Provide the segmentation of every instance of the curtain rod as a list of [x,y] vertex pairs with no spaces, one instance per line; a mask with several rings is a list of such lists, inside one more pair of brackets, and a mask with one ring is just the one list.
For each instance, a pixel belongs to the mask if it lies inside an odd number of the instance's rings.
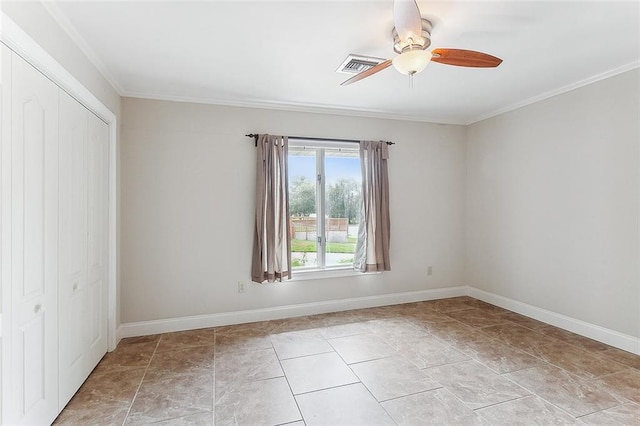
[[[346,139],[328,138],[308,137],[292,136],[288,136],[288,138],[293,139],[301,140],[318,141],[332,141],[352,143],[358,143],[361,141],[357,140]],[[255,144],[257,147],[257,140],[259,135],[251,133],[244,136],[248,137],[255,138]],[[394,142],[385,141],[387,145],[394,145]]]

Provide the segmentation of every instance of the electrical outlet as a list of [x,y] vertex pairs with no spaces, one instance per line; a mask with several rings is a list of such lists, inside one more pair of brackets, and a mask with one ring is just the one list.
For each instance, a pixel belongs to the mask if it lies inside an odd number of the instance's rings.
[[428,268],[427,275],[431,276],[433,274],[432,267],[433,266],[428,266]]
[[238,284],[238,293],[245,293],[245,283],[241,281],[238,281],[237,286]]

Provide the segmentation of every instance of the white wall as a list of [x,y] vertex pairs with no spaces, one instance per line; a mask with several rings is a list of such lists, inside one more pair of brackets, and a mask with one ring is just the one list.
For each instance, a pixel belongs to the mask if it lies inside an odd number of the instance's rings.
[[468,127],[467,180],[467,285],[640,338],[640,239],[639,218],[640,71],[637,69],[472,125]]
[[[122,323],[242,310],[463,285],[465,152],[465,128],[459,126],[195,104],[123,98],[122,153]],[[249,281],[253,237],[255,170],[255,148],[252,140],[243,135],[253,132],[325,137],[383,139],[397,142],[389,151],[392,235],[392,271],[378,275],[279,283],[267,285],[249,284],[246,294],[237,293],[237,281]],[[427,278],[428,265],[433,265],[433,275]]]

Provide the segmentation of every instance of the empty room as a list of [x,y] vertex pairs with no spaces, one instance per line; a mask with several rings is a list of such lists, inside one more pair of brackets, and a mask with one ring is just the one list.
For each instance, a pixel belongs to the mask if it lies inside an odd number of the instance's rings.
[[7,425],[558,425],[640,425],[640,1],[209,0],[201,1],[15,1],[0,1],[0,424]]

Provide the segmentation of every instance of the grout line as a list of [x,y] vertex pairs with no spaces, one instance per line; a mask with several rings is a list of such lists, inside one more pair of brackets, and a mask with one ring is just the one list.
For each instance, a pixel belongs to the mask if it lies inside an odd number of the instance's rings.
[[470,359],[449,362],[437,365],[429,366],[421,368],[419,368],[421,371],[425,371],[437,368],[458,364],[472,362],[477,362],[476,360],[470,357],[468,358]]
[[213,330],[214,337],[213,338],[213,357],[212,370],[213,368],[212,374],[213,378],[212,383],[213,388],[212,393],[212,417],[213,425],[215,425],[216,409],[216,367],[218,355],[216,355],[216,351],[217,339],[218,334],[217,327],[214,327]]
[[[508,377],[504,377],[506,379],[528,391],[534,396],[547,403],[558,409],[569,416],[573,418],[578,418],[570,413],[565,409],[558,405],[559,404],[554,403],[540,395],[532,389],[530,389],[524,385],[519,384],[514,380]],[[531,367],[530,369],[538,368],[536,367]],[[525,369],[519,370],[520,371],[527,370]],[[504,373],[507,374],[509,373]]]
[[306,395],[318,392],[321,392],[334,389],[360,384],[365,385],[359,380],[355,382],[341,384],[324,388],[307,391],[296,394],[294,394],[294,398],[298,396]]
[[[570,413],[565,409],[557,404],[552,402],[538,394],[532,391],[527,388],[524,388],[532,392],[532,395],[553,406],[569,416],[573,418],[579,418]],[[594,414],[592,413],[591,413],[589,414]]]
[[265,381],[271,380],[279,378],[285,377],[285,373],[281,375],[275,376],[262,378],[253,380],[245,380],[241,382],[241,384],[252,383],[260,382]]
[[405,395],[398,396],[386,399],[378,402],[382,405],[382,403],[388,402],[400,399],[411,396],[419,395],[421,394],[433,392],[440,389],[445,389],[447,388],[440,384],[439,386],[431,389],[415,392],[410,393]]
[[[625,372],[637,372],[638,370],[633,367],[627,366],[623,364],[617,363],[626,368],[616,371],[592,378],[588,379],[581,379],[589,382],[594,382],[613,375]],[[575,375],[576,374],[570,373],[571,374]]]
[[[330,338],[325,337],[319,330],[328,328],[354,324],[364,324],[377,319],[360,319],[346,324],[337,324],[329,326],[317,327],[311,326],[303,330],[293,330],[288,332],[293,332],[314,330],[318,331],[320,337],[332,347],[334,351],[321,352],[321,353],[305,355],[284,359],[280,359],[271,339],[269,339],[271,347],[262,349],[262,350],[271,349],[274,353],[282,371],[282,375],[258,380],[250,380],[250,382],[254,382],[279,378],[284,377],[287,382],[290,392],[293,397],[303,422],[305,421],[301,410],[297,400],[297,396],[317,392],[344,387],[360,383],[364,386],[377,403],[383,408],[381,403],[415,395],[431,392],[441,389],[449,390],[446,386],[441,385],[439,381],[433,381],[441,386],[432,389],[387,399],[382,401],[378,401],[366,385],[353,370],[352,366],[368,362],[389,358],[394,356],[398,356],[414,365],[408,358],[394,347],[387,343],[387,340],[371,330],[348,335]],[[626,398],[617,396],[618,394],[605,389],[601,390],[607,394],[612,396],[616,401],[614,406],[600,409],[589,413],[578,416],[573,416],[564,409],[542,397],[525,386],[518,383],[506,375],[520,371],[531,370],[540,367],[551,366],[565,372],[572,380],[576,380],[578,383],[593,384],[604,378],[626,371],[639,371],[632,366],[613,360],[610,361],[619,365],[622,369],[598,377],[590,378],[583,378],[530,352],[532,348],[523,349],[519,347],[514,346],[503,340],[498,336],[486,335],[488,341],[493,341],[505,346],[505,348],[527,354],[540,361],[543,364],[520,368],[515,370],[502,373],[494,370],[483,362],[471,356],[466,352],[457,348],[456,344],[436,336],[425,330],[426,334],[440,341],[448,347],[453,349],[471,358],[467,360],[451,362],[422,368],[417,367],[429,377],[428,371],[431,369],[469,362],[476,362],[512,383],[530,393],[530,395],[521,396],[482,407],[474,409],[472,409],[473,412],[498,405],[531,397],[539,398],[543,402],[552,406],[571,417],[576,419],[622,406],[628,403],[634,403]],[[282,365],[283,361],[321,355],[330,353],[336,353],[358,381],[306,392],[295,395],[292,390],[289,380]],[[398,354],[360,361],[348,364],[331,343],[331,340],[335,340],[352,337],[368,335],[376,336],[381,341],[393,348]],[[163,333],[158,340],[152,353],[139,384],[132,399],[123,421],[123,426],[127,421],[129,416],[154,357],[158,354],[158,349],[161,342],[167,333]],[[216,368],[219,355],[216,351],[217,346],[216,341],[218,334],[214,326],[213,384],[213,392],[212,411],[213,419],[215,422],[216,399]],[[461,325],[484,334],[483,329],[494,326],[479,327],[467,324],[453,317],[449,317],[448,314],[462,312],[477,308],[471,307],[449,312],[434,312],[443,318],[447,318],[447,322],[454,321]],[[608,361],[608,359],[604,359],[603,351],[595,352],[584,348],[580,345],[563,341],[559,339],[554,339],[561,343],[569,345],[589,354],[601,361]],[[421,327],[406,316],[401,315],[392,317],[381,317],[376,320],[383,320],[399,319],[414,327],[419,330]],[[505,320],[507,321],[496,325],[507,326],[515,326],[522,327],[537,334],[545,334],[538,330],[533,329],[513,321]],[[498,315],[514,312],[508,310]],[[439,323],[432,323],[436,328]],[[389,413],[385,410],[388,416],[392,418]],[[230,351],[231,354],[237,351]],[[425,306],[424,310],[429,310]],[[313,319],[313,315],[308,317]],[[581,369],[582,373],[586,370]],[[177,418],[186,417],[185,415]],[[458,399],[456,395],[452,393]]]
[[301,421],[306,424],[307,423],[303,421],[305,420],[297,420],[293,421],[284,423],[280,423],[275,426],[286,426],[294,424]]
[[371,362],[394,357],[401,356],[401,355],[398,351],[398,354],[394,354],[385,356],[381,356],[376,358],[373,358],[355,362],[349,363],[347,363],[348,366],[355,365],[363,364],[364,363]]
[[203,411],[194,412],[187,414],[160,420],[154,420],[150,423],[145,423],[145,425],[152,425],[154,424],[167,422],[175,420],[182,419],[187,417],[199,415],[207,413],[211,414],[211,411],[207,410],[203,410]]
[[146,367],[142,377],[134,395],[132,399],[126,414],[123,420],[122,426],[126,424],[127,420],[133,406],[148,370],[151,363],[156,353],[158,347],[164,335],[164,332],[158,340],[152,354]]
[[529,393],[531,394],[527,395],[516,397],[502,401],[486,405],[487,406],[479,407],[474,409],[470,409],[474,412],[478,412],[480,415],[479,411],[487,408],[494,407],[499,405],[504,404],[523,399],[531,397],[536,397],[535,393]]
[[577,419],[579,419],[588,416],[605,411],[615,408],[620,407],[626,404],[628,402],[622,402],[618,401],[619,403],[615,405],[610,407],[597,410],[593,412],[574,417]]
[[[336,352],[354,376],[359,380],[357,383],[360,383],[377,403],[379,406],[385,413],[388,417],[392,421],[397,424],[395,420],[391,415],[377,399],[371,391],[357,374],[350,366],[359,364],[361,363],[356,363],[348,364],[340,354],[336,350]],[[386,344],[383,339],[378,336],[378,338]],[[379,359],[390,358],[388,357],[384,357],[382,358],[377,358]],[[399,355],[402,355],[393,348]],[[371,334],[376,335],[372,331]],[[374,361],[373,359],[368,361]],[[361,362],[367,362],[366,360]]]
[[274,352],[275,354],[281,369],[283,373],[283,376],[285,380],[290,391],[290,393],[295,403],[300,416],[300,418],[306,425],[302,411],[299,405],[288,378],[282,365],[282,361],[278,356],[277,352],[274,347]]
[[501,376],[504,376],[508,374],[519,372],[527,370],[532,370],[537,368],[541,366],[537,365],[534,365],[532,366],[524,367],[516,370],[504,372],[505,373],[497,373]]
[[[303,355],[291,357],[283,358],[278,357],[279,361],[287,361],[297,359],[305,358],[313,356],[325,354],[334,352],[336,351],[332,348],[331,350],[324,350],[321,352]],[[277,356],[277,352],[276,350],[276,354]]]

